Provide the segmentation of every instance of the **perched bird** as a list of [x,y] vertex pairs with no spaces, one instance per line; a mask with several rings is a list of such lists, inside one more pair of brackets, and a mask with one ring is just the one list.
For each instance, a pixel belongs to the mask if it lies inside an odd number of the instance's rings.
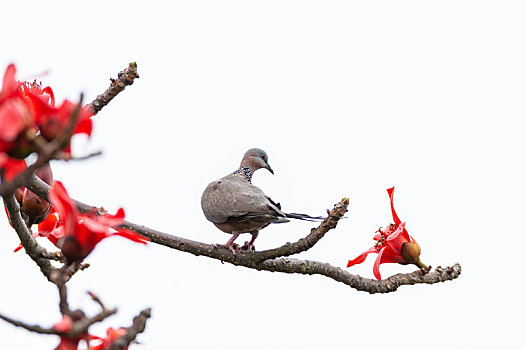
[[238,169],[232,173],[208,185],[201,197],[201,206],[206,218],[222,231],[233,235],[226,244],[218,244],[217,246],[230,249],[235,254],[233,243],[241,233],[251,233],[252,239],[244,244],[243,249],[254,250],[253,244],[260,230],[273,223],[280,223],[289,222],[288,218],[312,221],[322,220],[322,217],[313,217],[305,214],[287,213],[282,212],[280,205],[265,195],[263,191],[251,183],[252,176],[255,171],[262,168],[274,173],[268,162],[268,157],[265,151],[253,147],[246,152]]

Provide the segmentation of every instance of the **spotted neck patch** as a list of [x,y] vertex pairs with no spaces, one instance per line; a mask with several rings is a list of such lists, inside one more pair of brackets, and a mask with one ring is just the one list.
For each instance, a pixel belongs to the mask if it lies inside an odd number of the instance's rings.
[[237,174],[243,176],[250,184],[251,182],[252,176],[252,172],[251,168],[241,166],[241,167],[232,173],[233,174]]

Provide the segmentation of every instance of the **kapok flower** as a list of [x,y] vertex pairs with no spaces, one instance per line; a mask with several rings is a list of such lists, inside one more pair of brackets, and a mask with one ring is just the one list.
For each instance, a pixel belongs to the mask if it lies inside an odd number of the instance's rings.
[[4,176],[5,180],[9,181],[16,177],[19,174],[24,171],[27,167],[26,163],[24,159],[18,159],[12,158],[5,154],[0,152],[0,169],[4,169]]
[[[92,346],[90,344],[89,350],[105,350],[109,348],[113,343],[115,341],[127,333],[127,329],[125,328],[119,328],[115,329],[111,327],[107,329],[107,333],[106,338],[100,338],[96,337],[99,344]],[[124,350],[128,350],[127,346]],[[92,338],[96,338],[93,335]]]
[[[78,344],[84,337],[78,337],[72,338],[64,336],[61,336],[59,345],[57,346],[55,350],[78,350]],[[65,315],[59,323],[55,324],[52,328],[57,331],[64,332],[70,332],[73,326],[73,321],[71,317]]]
[[406,223],[400,220],[393,206],[393,199],[394,187],[387,189],[390,199],[391,208],[394,224],[388,225],[386,229],[379,228],[373,239],[377,241],[375,245],[364,252],[354,259],[348,261],[347,267],[362,263],[370,253],[376,253],[378,254],[373,267],[374,276],[381,281],[381,275],[379,269],[380,264],[387,263],[414,264],[421,268],[426,268],[419,258],[421,250],[415,239],[409,235],[405,228]]
[[[15,79],[16,67],[10,63],[4,74],[0,96],[0,170],[4,169],[4,176],[9,181],[25,168],[23,161],[28,155],[38,149],[35,145],[40,141],[52,141],[63,132],[74,114],[77,105],[65,99],[57,108],[55,104],[55,97],[51,88],[35,83],[20,82]],[[73,134],[84,133],[90,136],[92,129],[92,119],[93,112],[90,106],[85,106],[79,109]],[[69,142],[64,150],[65,154],[71,154]]]
[[124,211],[121,207],[115,215],[106,214],[104,215],[98,215],[95,213],[88,215],[81,215],[78,211],[74,202],[69,196],[62,183],[58,181],[54,181],[49,194],[50,201],[58,214],[59,220],[57,225],[50,234],[57,238],[63,238],[61,244],[61,249],[63,254],[70,262],[84,259],[95,247],[99,242],[105,238],[116,235],[126,238],[138,243],[146,244],[147,239],[135,232],[124,229],[112,229],[124,221],[125,215]]
[[[47,237],[51,243],[58,247],[58,241],[62,236],[58,237],[54,234],[55,229],[58,225],[58,215],[52,207],[51,211],[43,221],[38,224],[38,230],[33,232],[33,238],[42,237]],[[17,252],[23,248],[22,244],[20,244],[15,248],[14,252]]]

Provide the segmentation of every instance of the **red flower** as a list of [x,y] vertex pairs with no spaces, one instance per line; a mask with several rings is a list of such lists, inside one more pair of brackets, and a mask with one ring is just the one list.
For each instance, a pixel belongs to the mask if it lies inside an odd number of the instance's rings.
[[27,168],[25,160],[12,158],[7,155],[0,152],[0,169],[4,169],[4,176],[5,180],[10,181]]
[[[58,237],[53,233],[55,229],[58,225],[58,214],[52,210],[42,222],[38,224],[38,231],[33,233],[33,238],[42,237],[46,237],[56,246],[58,246],[58,241],[62,236]],[[20,244],[17,248],[15,248],[14,252],[17,252],[24,247]]]
[[61,182],[55,181],[52,186],[49,195],[50,200],[59,217],[58,224],[51,233],[55,238],[63,238],[62,247],[62,253],[69,261],[82,260],[92,251],[99,242],[105,238],[115,235],[123,237],[139,243],[146,244],[147,239],[137,233],[123,229],[116,230],[112,228],[121,224],[124,220],[125,215],[122,207],[118,210],[116,215],[104,214],[106,215],[96,215],[95,213],[88,215],[80,215],[73,200],[70,198]]
[[416,241],[409,235],[405,228],[406,223],[402,223],[395,210],[393,204],[393,199],[394,187],[387,189],[390,199],[391,208],[394,224],[390,224],[384,231],[380,228],[374,238],[377,241],[375,245],[352,260],[349,260],[347,267],[362,263],[370,253],[377,253],[378,255],[375,261],[373,269],[374,276],[381,281],[381,275],[379,269],[380,264],[387,263],[414,264],[421,268],[426,266],[420,261],[419,256],[421,252],[420,248]]
[[[71,338],[65,336],[61,336],[59,344],[55,350],[77,350],[79,342],[83,337]],[[64,332],[68,332],[72,330],[73,324],[73,320],[68,316],[63,316],[61,321],[53,326],[51,327],[57,331]]]
[[[0,169],[5,169],[7,181],[19,174],[18,167],[8,161],[13,158],[18,160],[18,165],[23,164],[19,162],[35,151],[35,138],[43,138],[50,142],[60,135],[71,119],[77,105],[67,100],[63,101],[59,107],[55,107],[55,97],[53,91],[50,87],[42,88],[41,84],[15,81],[16,67],[12,64],[7,67],[4,75],[2,88],[0,94]],[[73,134],[84,133],[90,136],[92,131],[92,107],[86,106],[79,110]],[[68,144],[63,152],[70,154],[70,145]]]
[[[50,141],[56,138],[67,125],[77,105],[65,99],[59,107],[54,107],[54,96],[52,100],[53,106],[42,98],[42,95],[37,95],[32,93],[28,93],[27,96],[30,102],[33,113],[34,114],[35,122],[38,126],[42,136],[47,140]],[[73,134],[84,133],[90,136],[92,131],[92,109],[88,106],[79,109],[79,114],[77,118],[77,124],[73,133]],[[65,152],[69,152],[68,148]]]
[[[22,132],[31,126],[32,120],[29,108],[25,104],[20,94],[20,83],[15,80],[16,68],[12,64],[7,67],[4,75],[2,89],[0,93],[0,155],[4,156],[0,161],[0,167],[4,167],[5,160],[5,155],[1,152],[10,153],[9,155],[18,158],[24,158],[27,156],[25,148],[26,144],[20,139]],[[18,148],[23,149],[23,152],[17,149]]]
[[[104,350],[109,348],[113,343],[115,341],[125,334],[126,334],[127,330],[126,328],[121,328],[115,329],[111,327],[107,329],[107,335],[105,339],[101,338],[96,339],[100,342],[100,343],[94,346],[90,346],[88,350]],[[128,350],[127,346],[124,350]],[[93,335],[92,338],[94,338]]]

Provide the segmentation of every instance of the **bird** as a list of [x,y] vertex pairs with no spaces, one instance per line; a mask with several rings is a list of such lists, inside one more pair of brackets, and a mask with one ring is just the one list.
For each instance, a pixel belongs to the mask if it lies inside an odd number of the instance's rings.
[[254,242],[258,235],[260,230],[273,223],[281,223],[290,222],[289,218],[310,221],[321,221],[322,217],[315,217],[304,214],[290,213],[284,213],[281,209],[281,205],[270,198],[259,188],[252,184],[252,175],[259,169],[265,169],[274,174],[273,170],[269,164],[267,153],[260,148],[251,148],[244,154],[239,168],[232,173],[210,183],[203,192],[201,199],[201,206],[205,217],[223,232],[233,234],[226,244],[216,244],[215,246],[229,249],[235,254],[234,242],[241,233],[250,233],[252,237],[250,241],[245,243],[242,249],[255,250]]

